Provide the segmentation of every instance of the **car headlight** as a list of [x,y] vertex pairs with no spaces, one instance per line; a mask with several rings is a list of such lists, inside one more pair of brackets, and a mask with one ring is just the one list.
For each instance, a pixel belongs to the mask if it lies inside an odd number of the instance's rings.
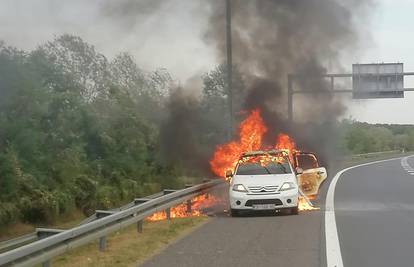
[[285,191],[289,190],[294,189],[296,188],[295,184],[291,182],[287,182],[283,183],[279,190],[280,191]]
[[247,192],[247,190],[244,185],[240,184],[234,184],[232,189],[233,191],[242,192]]

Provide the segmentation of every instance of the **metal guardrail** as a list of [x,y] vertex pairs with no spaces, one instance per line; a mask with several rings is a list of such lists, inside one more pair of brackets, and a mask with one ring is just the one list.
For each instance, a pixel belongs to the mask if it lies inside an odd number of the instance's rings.
[[65,231],[60,229],[40,228],[36,228],[34,232],[21,236],[20,236],[16,238],[3,241],[0,242],[0,253],[4,253],[5,252],[13,249],[39,240],[50,236]]
[[413,151],[395,150],[391,150],[387,151],[374,152],[359,154],[355,154],[337,155],[333,157],[331,157],[331,162],[329,163],[341,164],[345,162],[345,163],[349,163],[349,161],[358,160],[366,160],[378,157],[385,157],[397,155],[407,155],[412,154],[414,153]]
[[[13,239],[2,241],[0,241],[0,253],[22,246],[29,243],[37,241],[41,239],[57,233],[64,230],[49,229],[45,228],[36,228],[34,232]],[[112,209],[108,211],[104,210],[96,210],[96,212],[78,224],[81,225],[89,223],[93,221],[114,213],[118,211],[125,210],[132,207],[144,202],[146,202],[141,199],[135,199],[135,200],[120,207]],[[148,200],[157,198],[166,194],[166,193],[171,191],[166,190],[166,191],[159,192],[152,195],[146,196],[144,199]],[[191,185],[186,185],[186,188],[193,186]]]
[[363,158],[368,157],[381,155],[385,155],[399,153],[404,153],[400,150],[391,150],[389,151],[371,152],[372,153],[356,154],[350,155],[350,158]]
[[[115,212],[125,210],[129,208],[133,207],[137,205],[136,201],[135,200],[118,208],[111,209],[110,212]],[[83,220],[80,224],[81,225],[88,223],[97,219],[99,219],[99,214],[100,213],[96,212],[94,214]],[[162,196],[165,195],[164,189],[162,192],[159,192],[149,196],[147,196],[144,198],[150,199],[154,199]]]
[[[106,236],[111,233],[137,222],[137,231],[141,233],[143,219],[156,212],[165,210],[168,220],[170,213],[170,208],[189,200],[198,195],[206,193],[212,189],[225,184],[223,180],[217,179],[180,190],[164,190],[163,192],[150,196],[146,198],[136,199],[132,202],[120,208],[108,211],[98,211],[92,216],[88,218],[90,220],[79,226],[66,230],[44,229],[37,229],[41,232],[47,232],[52,235],[31,243],[0,254],[0,266],[31,266],[41,263],[45,266],[49,266],[49,260],[54,257],[66,252],[74,248],[90,242],[99,238],[99,249],[104,251],[106,244]],[[28,242],[34,238],[34,233],[20,238]],[[14,238],[14,242],[10,241],[8,245],[15,245],[20,241]]]
[[3,251],[10,250],[10,249],[35,241],[38,239],[38,235],[36,230],[35,232],[24,235],[13,239],[7,240],[0,242],[0,252]]

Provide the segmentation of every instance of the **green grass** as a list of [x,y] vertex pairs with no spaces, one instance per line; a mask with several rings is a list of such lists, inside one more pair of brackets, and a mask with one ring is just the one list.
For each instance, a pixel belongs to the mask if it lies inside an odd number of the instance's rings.
[[188,233],[201,223],[207,221],[208,217],[201,217],[195,217],[172,219],[171,221],[145,222],[143,228],[143,233],[137,233],[136,225],[132,225],[107,237],[107,246],[105,252],[100,252],[98,248],[98,241],[86,245],[75,249],[52,260],[51,266],[74,266],[78,267],[89,266],[95,267],[116,266],[136,266],[140,264],[180,237]]

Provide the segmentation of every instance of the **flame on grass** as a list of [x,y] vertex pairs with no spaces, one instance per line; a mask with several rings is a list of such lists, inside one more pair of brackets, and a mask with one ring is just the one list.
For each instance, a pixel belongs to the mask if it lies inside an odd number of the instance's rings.
[[[205,210],[217,204],[220,200],[216,197],[212,195],[208,194],[203,194],[205,195],[201,195],[194,197],[191,201],[191,212],[188,212],[188,207],[187,202],[182,203],[170,209],[170,218],[181,218],[193,216],[199,216],[204,215]],[[146,220],[151,221],[157,221],[164,220],[168,217],[165,211],[159,211],[146,218]]]

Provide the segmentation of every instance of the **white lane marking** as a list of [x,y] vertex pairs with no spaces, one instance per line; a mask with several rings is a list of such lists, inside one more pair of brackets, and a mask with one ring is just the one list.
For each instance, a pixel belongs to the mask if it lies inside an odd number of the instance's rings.
[[408,160],[408,158],[411,156],[408,156],[401,159],[401,164],[404,170],[408,172],[408,174],[413,175],[414,175],[414,168],[409,165]]
[[[325,227],[326,249],[327,267],[343,267],[343,263],[342,258],[336,222],[334,206],[334,200],[335,188],[338,181],[340,177],[343,173],[352,169],[360,167],[379,163],[401,159],[402,158],[392,158],[394,159],[389,159],[372,162],[358,165],[347,168],[342,170],[338,172],[332,180],[329,186],[326,199],[325,206]],[[406,163],[408,157],[404,157]]]

